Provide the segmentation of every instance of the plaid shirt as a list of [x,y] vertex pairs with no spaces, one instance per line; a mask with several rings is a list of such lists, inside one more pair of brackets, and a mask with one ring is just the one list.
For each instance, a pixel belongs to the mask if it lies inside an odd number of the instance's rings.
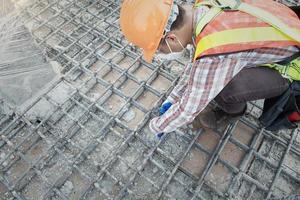
[[192,64],[186,65],[181,78],[165,102],[170,101],[173,105],[164,115],[155,118],[151,120],[149,125],[150,129],[153,133],[159,133],[163,132],[166,133],[171,132],[184,125],[191,123],[198,114],[208,105],[210,101],[214,99],[229,82],[233,77],[245,67],[255,67],[262,64],[278,62],[283,60],[299,51],[297,47],[291,46],[290,47],[280,48],[263,48],[249,51],[201,58]]

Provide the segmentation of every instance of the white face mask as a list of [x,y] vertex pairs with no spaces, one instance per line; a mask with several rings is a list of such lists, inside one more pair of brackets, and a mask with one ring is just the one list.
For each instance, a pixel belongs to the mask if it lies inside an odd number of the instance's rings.
[[173,52],[167,40],[165,40],[170,52],[172,52],[167,54],[162,53],[158,53],[157,56],[157,57],[161,62],[166,61],[170,61],[175,60],[181,58],[185,55],[185,49],[180,40],[176,37],[177,40],[182,48],[182,51],[178,52]]
[[180,52],[175,52],[166,54],[160,53],[157,54],[157,59],[161,61],[161,62],[166,61],[170,61],[178,59],[183,57],[185,53],[184,50]]

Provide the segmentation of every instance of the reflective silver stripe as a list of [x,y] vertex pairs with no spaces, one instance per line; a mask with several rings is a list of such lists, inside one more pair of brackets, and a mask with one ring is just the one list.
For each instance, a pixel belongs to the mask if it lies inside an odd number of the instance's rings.
[[176,20],[179,14],[179,9],[178,5],[174,3],[172,7],[171,13],[166,26],[165,28],[165,32],[169,32],[171,31],[171,27],[172,25]]

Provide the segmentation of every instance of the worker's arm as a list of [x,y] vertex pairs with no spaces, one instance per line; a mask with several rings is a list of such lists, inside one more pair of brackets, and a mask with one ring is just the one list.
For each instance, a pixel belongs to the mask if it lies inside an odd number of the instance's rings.
[[174,131],[177,128],[187,124],[191,123],[193,120],[208,104],[225,86],[234,75],[240,70],[235,69],[233,68],[242,66],[233,64],[231,59],[227,59],[220,57],[207,57],[196,61],[190,70],[188,83],[186,87],[180,100],[171,107],[164,115],[155,118],[150,121],[150,128],[153,133],[159,133],[163,132],[166,133]]
[[180,98],[181,98],[186,88],[189,78],[190,71],[193,65],[192,63],[188,63],[185,67],[179,81],[178,82],[164,103],[169,102],[173,104],[177,103]]
[[166,133],[171,132],[184,125],[191,123],[196,116],[207,106],[210,101],[214,99],[217,95],[236,74],[244,67],[258,66],[262,64],[274,62],[279,62],[293,55],[299,51],[297,47],[289,46],[290,47],[276,48],[264,48],[253,50],[246,52],[241,52],[218,56],[201,58],[195,62],[190,70],[188,83],[184,91],[181,99],[176,103],[166,112],[162,116],[152,119],[149,124],[150,128],[153,133]]

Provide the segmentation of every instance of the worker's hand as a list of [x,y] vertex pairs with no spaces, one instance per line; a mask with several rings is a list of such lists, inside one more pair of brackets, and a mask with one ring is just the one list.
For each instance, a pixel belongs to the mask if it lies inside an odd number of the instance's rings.
[[[162,116],[168,109],[169,111],[169,109],[172,105],[172,103],[168,102],[164,103],[160,108],[159,111],[159,115]],[[156,138],[161,139],[164,134],[165,133],[159,133],[155,135],[158,137]]]
[[168,102],[165,103],[161,106],[159,110],[159,114],[160,116],[164,114],[168,109],[169,111],[169,109],[172,105],[172,103]]
[[159,140],[161,139],[164,134],[165,133],[160,133],[156,135]]

